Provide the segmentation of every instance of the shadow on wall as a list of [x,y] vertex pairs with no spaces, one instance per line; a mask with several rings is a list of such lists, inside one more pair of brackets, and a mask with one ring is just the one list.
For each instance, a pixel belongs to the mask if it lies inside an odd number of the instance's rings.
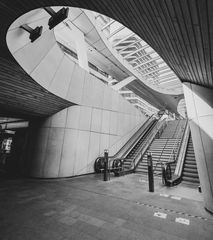
[[200,180],[200,182],[205,203],[205,207],[212,212],[213,212],[213,139],[207,131],[208,130],[204,129],[192,120],[190,122],[190,126],[192,137],[195,154],[198,171]]
[[102,155],[104,149],[109,149],[110,156],[111,155],[115,154],[141,126],[147,119],[144,115],[136,113],[136,114],[118,111],[114,111],[105,109],[98,109],[94,107],[82,106],[72,106],[48,118],[35,122],[31,122],[30,128],[27,156],[22,167],[25,171],[25,175],[42,178],[50,178],[67,177],[85,174],[94,172],[94,162],[97,157]]
[[201,185],[205,203],[206,208],[212,212],[213,212],[213,150],[213,107],[213,98],[212,89],[205,88],[200,86],[188,83],[184,83],[183,85],[186,103],[188,116],[192,135],[192,139],[194,147],[195,154],[198,170]]

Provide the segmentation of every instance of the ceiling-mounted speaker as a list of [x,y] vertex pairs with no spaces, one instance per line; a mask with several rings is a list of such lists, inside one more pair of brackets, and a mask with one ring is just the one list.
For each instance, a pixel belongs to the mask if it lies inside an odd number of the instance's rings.
[[30,37],[31,42],[33,42],[41,36],[43,28],[42,26],[38,26],[34,29],[33,29],[26,24],[24,24],[19,27],[30,33],[29,39]]
[[49,29],[53,29],[53,28],[64,20],[68,17],[69,9],[70,8],[63,8],[65,7],[61,8],[58,12],[56,12],[50,7],[44,7],[44,8],[51,16],[51,17],[48,22],[49,28]]

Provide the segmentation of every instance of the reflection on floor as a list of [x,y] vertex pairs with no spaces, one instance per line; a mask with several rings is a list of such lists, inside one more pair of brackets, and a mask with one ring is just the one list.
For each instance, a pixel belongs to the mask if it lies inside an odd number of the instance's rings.
[[118,178],[112,178],[107,182],[102,182],[102,176],[98,175],[90,175],[76,178],[60,180],[6,179],[1,179],[0,186],[0,225],[1,239],[28,240],[41,240],[46,239],[56,240],[76,239],[89,240],[120,239],[124,240],[143,239],[166,239],[170,240],[175,239],[213,239],[213,216],[204,210],[201,195],[196,189],[191,189],[184,186],[172,188],[166,188],[162,186],[160,178],[155,178],[155,193],[148,193],[148,183],[146,178],[139,174],[132,174]]

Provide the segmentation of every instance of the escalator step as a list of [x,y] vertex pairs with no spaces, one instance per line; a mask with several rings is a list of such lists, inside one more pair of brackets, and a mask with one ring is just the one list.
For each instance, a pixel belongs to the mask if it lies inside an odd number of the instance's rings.
[[185,172],[183,173],[183,177],[188,177],[198,179],[199,178],[197,173]]
[[199,179],[196,179],[188,177],[182,177],[182,180],[188,182],[199,183],[197,184],[201,183],[199,181]]
[[198,173],[197,169],[188,168],[184,168],[184,172],[186,172],[198,174]]
[[197,169],[197,166],[195,165],[188,164],[184,164],[184,168],[187,167],[185,168],[190,168]]

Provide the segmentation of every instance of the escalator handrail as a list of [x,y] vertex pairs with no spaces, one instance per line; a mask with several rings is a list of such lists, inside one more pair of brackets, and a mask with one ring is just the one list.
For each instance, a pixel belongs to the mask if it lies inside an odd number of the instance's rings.
[[[138,153],[135,157],[131,163],[131,165],[128,171],[135,168],[137,160],[138,160],[139,157],[140,159],[141,153],[141,152],[143,148],[146,143],[146,139],[145,142],[143,142],[138,151]],[[142,137],[146,137],[145,138],[149,136],[149,135],[153,129],[155,125],[156,123],[157,125],[157,122],[153,122],[151,126],[149,126],[149,127]]]
[[139,129],[139,130],[135,131],[137,132],[133,134],[133,135],[121,148],[113,157],[115,158],[119,157],[123,157],[125,156],[131,151],[135,144],[136,144],[147,129],[147,128],[151,123],[153,120],[154,122],[153,115],[149,117],[146,122],[142,124],[142,125]]
[[[175,143],[173,145],[172,151],[171,151],[169,159],[169,163],[170,162],[174,161],[170,159],[172,158],[176,160],[178,156],[179,152],[180,151],[176,151],[178,152],[175,154],[175,150],[178,150],[180,149],[180,146],[182,142],[186,128],[186,123],[185,125],[182,129],[182,126],[181,129],[179,129],[176,139]],[[179,121],[181,121],[180,119]]]
[[147,137],[147,138],[141,148],[137,155],[133,161],[132,166],[131,165],[132,170],[135,170],[139,164],[140,161],[143,157],[150,145],[155,138],[158,132],[162,130],[161,129],[165,127],[167,123],[166,119],[164,119],[162,120],[157,122],[153,129],[151,129],[151,131]]
[[181,176],[182,174],[183,165],[185,157],[186,152],[189,139],[190,134],[190,130],[188,122],[187,123],[187,124],[184,135],[182,145],[181,143],[181,148],[179,152],[179,154],[177,160],[177,165],[175,170],[175,174]]
[[[125,146],[122,146],[118,152],[112,156],[109,157],[111,158],[122,158],[126,156],[131,150],[134,146],[139,140],[141,136],[146,130],[150,123],[154,120],[153,116],[155,115],[153,114],[147,119],[145,123],[143,123],[141,127],[136,131],[124,145]],[[120,138],[119,142],[121,140]]]
[[[160,118],[158,121],[154,121],[153,117],[152,115],[138,131],[137,131],[138,136],[137,140],[133,142],[126,152],[121,157],[116,154],[112,156],[108,156],[109,161],[108,162],[109,166],[107,167],[111,168],[112,165],[114,160],[117,159],[124,160],[126,155],[128,154],[141,138],[142,137],[145,136],[150,129],[152,123],[153,126],[154,122],[156,122],[155,128],[153,128],[157,130],[155,136],[157,133],[161,128],[162,122],[166,121],[165,120],[161,121],[161,123],[160,121]],[[100,156],[96,158],[95,162],[97,162],[98,159],[104,159],[104,156]],[[141,134],[138,134],[141,130],[141,129],[143,130],[142,132],[142,136],[141,135]],[[140,154],[141,149],[140,147],[139,154]],[[161,125],[160,126],[160,127],[157,126]],[[132,139],[131,137],[130,141]],[[160,124],[159,125],[159,121],[160,123]],[[151,130],[153,129],[152,127]],[[153,121],[150,121],[151,120]],[[132,166],[131,167],[132,169]]]
[[[166,147],[169,140],[169,137],[166,141],[166,142],[163,148],[159,157],[158,158],[157,162],[153,171],[155,172],[156,169],[159,164],[161,164],[162,167],[164,165],[162,164],[161,163],[161,158]],[[173,145],[172,150],[170,154],[169,159],[168,161],[170,162],[172,161],[171,158],[173,156],[174,150],[174,148],[176,145],[178,137]],[[179,120],[177,125],[175,129],[175,133],[174,131],[173,135],[175,134],[177,130],[177,126],[179,125],[179,121],[181,120]],[[179,132],[178,133],[179,135]]]
[[[162,173],[164,180],[166,186],[174,186],[180,183],[181,179],[182,170],[183,166],[183,162],[185,154],[182,154],[181,158],[179,158],[179,155],[182,147],[186,148],[185,149],[184,153],[186,150],[187,144],[185,143],[188,143],[189,131],[188,120],[185,125],[184,132],[180,141],[180,145],[176,156],[175,156],[174,160],[170,161],[169,161],[166,163],[164,165],[162,169]],[[178,164],[182,166],[178,166],[179,170],[178,175],[175,168],[175,170],[174,173],[171,178],[172,179],[167,179],[167,177],[165,173],[168,167],[170,167],[171,170],[171,165],[175,163],[176,165],[176,169]],[[181,172],[180,170],[181,168]]]
[[[161,157],[165,148],[166,148],[167,144],[169,140],[170,139],[167,139],[166,144],[164,146],[163,150],[161,151],[161,155],[159,156],[158,161],[157,161],[153,171],[154,173],[156,170],[158,165],[161,164],[162,169],[164,166],[166,169],[167,165],[167,164],[171,164],[176,163],[177,158],[179,151],[177,151],[177,154],[175,154],[175,151],[178,147],[178,150],[180,149],[179,144],[180,146],[181,139],[183,138],[184,134],[183,132],[182,138],[178,137],[181,135],[183,129],[182,128],[178,130],[178,134],[177,135],[176,140],[173,145],[172,149],[170,153],[168,162],[164,163],[161,162]],[[177,126],[179,125],[180,119],[176,127],[175,132],[173,135],[176,134],[177,130]],[[185,132],[186,126],[185,124],[184,130]]]

